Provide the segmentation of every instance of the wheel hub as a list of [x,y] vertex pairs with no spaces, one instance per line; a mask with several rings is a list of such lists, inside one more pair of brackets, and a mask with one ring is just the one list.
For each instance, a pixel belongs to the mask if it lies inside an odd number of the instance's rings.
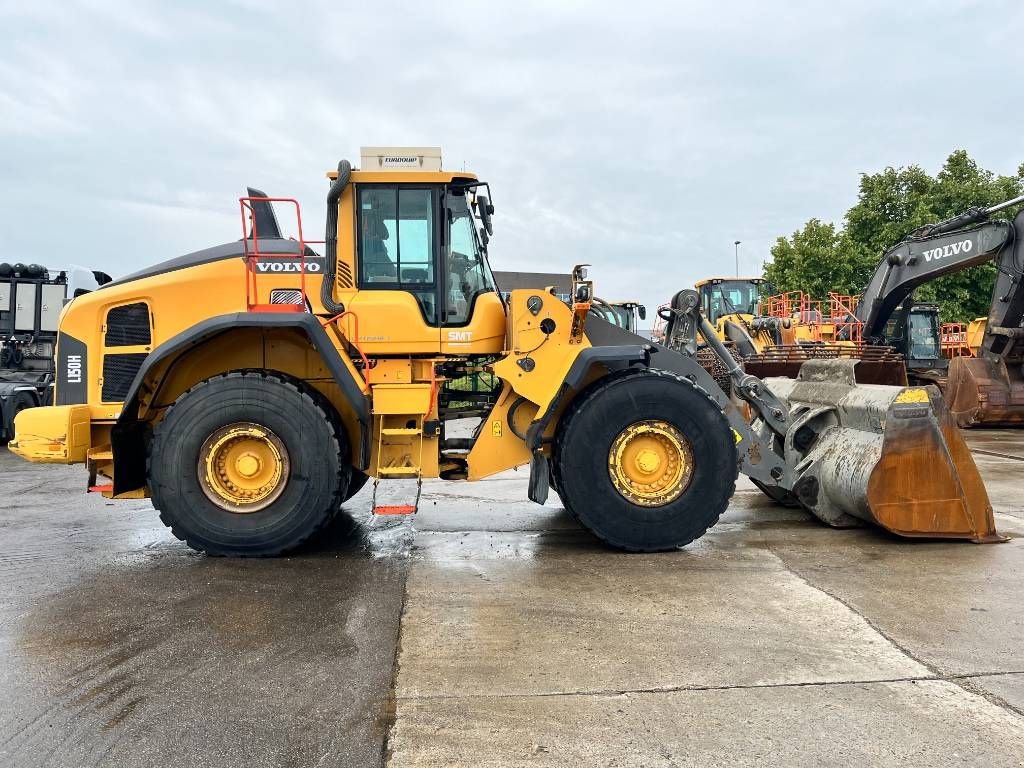
[[692,449],[688,440],[677,428],[665,421],[649,420],[634,423],[622,430],[612,443],[608,456],[609,474],[614,487],[623,497],[636,504],[646,506],[661,506],[672,502],[683,493],[690,483],[694,467]]
[[208,498],[221,508],[234,513],[249,513],[264,509],[279,497],[287,484],[289,469],[288,452],[279,437],[267,427],[249,422],[238,422],[221,427],[208,437],[201,448],[197,464],[197,470],[201,487]]

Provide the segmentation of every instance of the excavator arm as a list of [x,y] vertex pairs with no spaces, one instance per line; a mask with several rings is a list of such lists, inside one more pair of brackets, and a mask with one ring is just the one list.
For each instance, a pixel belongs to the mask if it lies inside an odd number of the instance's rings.
[[939,225],[921,230],[886,252],[872,276],[857,309],[857,318],[864,322],[864,336],[869,339],[881,339],[886,324],[894,312],[918,286],[936,279],[1001,257],[1004,252],[1012,252],[1013,228],[1007,221],[982,221],[951,231]]
[[970,209],[948,220],[921,228],[886,253],[874,273],[857,309],[857,317],[864,322],[864,337],[870,340],[884,341],[884,329],[891,316],[918,286],[944,276],[990,261],[996,261],[997,273],[986,329],[977,358],[951,359],[944,392],[951,412],[960,426],[1009,424],[1024,423],[1024,248],[1024,210],[1012,222],[990,219],[993,214],[1024,202],[1023,195],[991,207]]

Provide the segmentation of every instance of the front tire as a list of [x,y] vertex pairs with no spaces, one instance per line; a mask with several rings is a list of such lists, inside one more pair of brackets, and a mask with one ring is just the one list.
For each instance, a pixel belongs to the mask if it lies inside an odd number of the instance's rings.
[[192,548],[213,555],[246,556],[273,556],[296,549],[328,524],[338,512],[344,494],[350,486],[351,466],[347,441],[340,425],[325,411],[320,399],[300,382],[274,373],[243,371],[216,376],[193,387],[178,398],[154,432],[149,458],[148,473],[153,502],[165,524]]
[[610,546],[630,551],[648,552],[675,549],[700,537],[717,521],[733,494],[738,473],[738,460],[732,433],[725,416],[711,400],[686,379],[667,372],[646,370],[605,379],[576,399],[564,417],[554,446],[561,500],[581,524]]

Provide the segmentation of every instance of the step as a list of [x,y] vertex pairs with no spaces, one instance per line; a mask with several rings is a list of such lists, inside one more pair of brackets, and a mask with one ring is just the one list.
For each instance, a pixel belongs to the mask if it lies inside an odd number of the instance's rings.
[[[382,482],[380,479],[374,480],[371,506],[374,515],[389,516],[408,516],[416,513],[421,495],[422,487],[422,482],[417,473],[415,480],[414,496],[408,480],[391,480]],[[391,468],[395,469],[416,469],[414,468]]]
[[417,427],[412,428],[381,428],[381,435],[417,435],[422,434],[422,430]]
[[415,514],[417,507],[413,504],[407,504],[403,505],[382,505],[374,507],[373,512],[374,515],[390,516],[408,515]]
[[398,467],[379,467],[377,471],[379,475],[383,476],[387,475],[408,476],[418,476],[421,468],[413,466],[400,466]]

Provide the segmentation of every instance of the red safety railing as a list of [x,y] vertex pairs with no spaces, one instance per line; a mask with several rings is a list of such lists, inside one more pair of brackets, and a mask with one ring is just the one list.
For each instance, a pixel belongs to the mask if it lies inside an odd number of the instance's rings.
[[[345,311],[320,322],[325,328],[333,324],[337,326],[338,330],[359,356],[363,364],[362,373],[364,384],[368,384],[370,365],[368,358],[359,345],[359,336],[358,315],[351,311]],[[341,321],[348,320],[349,328],[341,327]]]
[[[247,311],[278,312],[305,311],[307,306],[306,277],[306,263],[305,258],[307,242],[304,240],[300,204],[297,200],[289,198],[253,197],[243,197],[239,199],[242,225],[244,256],[247,270],[246,283]],[[297,243],[298,249],[297,253],[289,251],[261,251],[260,236],[257,230],[255,210],[252,204],[261,202],[270,203],[286,203],[294,206],[297,225],[298,240],[290,240]],[[268,294],[265,301],[261,300],[258,288],[259,262],[268,259],[280,260],[285,259],[297,261],[301,300],[297,303],[272,303]],[[267,274],[281,274],[278,272],[270,272]]]
[[947,358],[962,356],[969,356],[971,352],[967,339],[967,324],[959,322],[942,323],[940,330],[940,349],[943,356]]
[[834,338],[856,342],[862,341],[864,322],[856,318],[855,311],[860,299],[860,295],[844,294],[829,292],[829,314],[827,322],[833,324]]
[[813,340],[821,340],[821,326],[825,321],[825,316],[822,310],[822,302],[814,299],[802,291],[792,291],[762,299],[759,303],[758,312],[763,316],[792,320],[809,327]]
[[669,302],[659,305],[655,313],[655,319],[651,333],[651,338],[655,343],[664,344],[665,342],[666,321],[661,316],[660,310],[666,309],[670,306]]
[[[759,315],[791,320],[808,328],[812,341],[839,340],[859,342],[863,337],[863,322],[856,318],[855,311],[860,296],[829,292],[827,303],[811,298],[809,294],[802,291],[793,291],[761,299],[758,309]],[[824,326],[830,326],[831,338],[826,339],[823,330]]]

